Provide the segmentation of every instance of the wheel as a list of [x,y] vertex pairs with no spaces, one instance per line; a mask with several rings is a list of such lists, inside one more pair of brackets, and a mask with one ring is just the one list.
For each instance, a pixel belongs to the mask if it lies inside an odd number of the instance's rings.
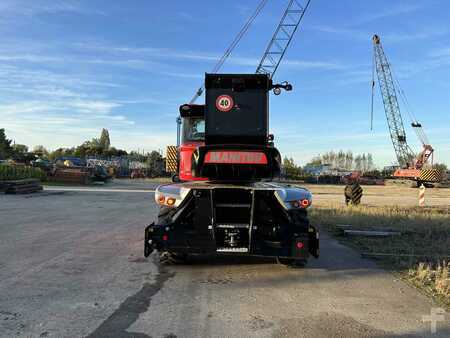
[[186,254],[175,253],[167,251],[164,251],[160,253],[160,262],[161,264],[170,265],[185,264],[187,261],[188,255]]
[[304,259],[300,259],[285,257],[277,257],[277,263],[288,267],[297,268],[301,268],[305,266],[307,262],[308,261]]

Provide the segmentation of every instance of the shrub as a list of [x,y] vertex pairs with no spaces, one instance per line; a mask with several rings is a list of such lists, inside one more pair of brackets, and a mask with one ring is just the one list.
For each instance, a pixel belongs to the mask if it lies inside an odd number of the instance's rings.
[[39,179],[43,181],[46,180],[46,175],[40,168],[36,168],[28,166],[20,166],[0,164],[0,180],[18,180],[23,179],[34,178]]

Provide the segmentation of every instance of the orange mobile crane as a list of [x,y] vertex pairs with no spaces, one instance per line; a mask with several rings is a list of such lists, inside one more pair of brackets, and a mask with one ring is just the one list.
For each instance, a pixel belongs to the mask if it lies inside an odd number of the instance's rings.
[[410,113],[412,121],[411,125],[414,129],[423,147],[422,151],[418,154],[415,154],[407,142],[405,130],[399,104],[397,97],[397,91],[401,95],[407,106],[407,101],[402,89],[394,79],[390,64],[384,52],[379,35],[374,35],[372,39],[374,50],[374,57],[372,87],[372,117],[373,115],[373,102],[375,83],[375,70],[377,75],[391,138],[394,148],[399,166],[395,171],[393,175],[394,177],[411,179],[416,180],[419,186],[423,182],[441,182],[443,174],[440,170],[432,169],[434,149],[430,144],[425,134],[421,124]]

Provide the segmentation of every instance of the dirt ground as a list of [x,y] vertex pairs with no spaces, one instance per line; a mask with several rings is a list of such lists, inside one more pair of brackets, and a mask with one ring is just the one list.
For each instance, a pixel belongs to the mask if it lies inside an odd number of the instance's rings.
[[[437,323],[437,334],[430,333],[430,321],[422,321],[439,308],[432,300],[348,247],[339,243],[325,232],[321,233],[321,257],[310,261],[306,269],[290,269],[277,264],[271,259],[232,257],[206,257],[193,260],[190,265],[161,267],[154,253],[147,259],[143,257],[143,228],[156,217],[157,208],[153,200],[154,183],[143,181],[116,181],[102,187],[48,187],[41,193],[33,195],[0,195],[0,337],[266,337],[448,337],[450,333],[450,317],[446,313]],[[378,187],[365,187],[364,203],[393,203],[392,199],[404,203],[416,203],[417,189],[398,189]],[[317,204],[343,203],[343,187],[311,186]],[[449,190],[430,190],[429,203],[449,204]]]

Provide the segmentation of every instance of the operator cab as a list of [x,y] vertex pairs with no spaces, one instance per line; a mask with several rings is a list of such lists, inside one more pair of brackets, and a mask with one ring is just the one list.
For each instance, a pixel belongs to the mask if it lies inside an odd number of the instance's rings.
[[183,117],[182,120],[182,131],[181,142],[184,144],[192,142],[204,142],[205,138],[205,121],[204,117]]
[[180,116],[182,120],[181,143],[179,149],[179,176],[181,181],[203,180],[238,181],[255,181],[272,178],[280,173],[281,156],[273,143],[273,135],[269,135],[269,91],[273,90],[277,96],[283,89],[290,91],[293,87],[288,83],[274,84],[267,74],[205,74],[205,105],[187,104],[180,106]]
[[194,150],[201,146],[203,146],[205,141],[205,110],[204,105],[188,104],[184,104],[179,108],[182,126],[181,127],[181,143],[179,149],[179,177],[181,181],[205,180],[203,179],[205,178],[193,177],[191,169],[191,160]]

